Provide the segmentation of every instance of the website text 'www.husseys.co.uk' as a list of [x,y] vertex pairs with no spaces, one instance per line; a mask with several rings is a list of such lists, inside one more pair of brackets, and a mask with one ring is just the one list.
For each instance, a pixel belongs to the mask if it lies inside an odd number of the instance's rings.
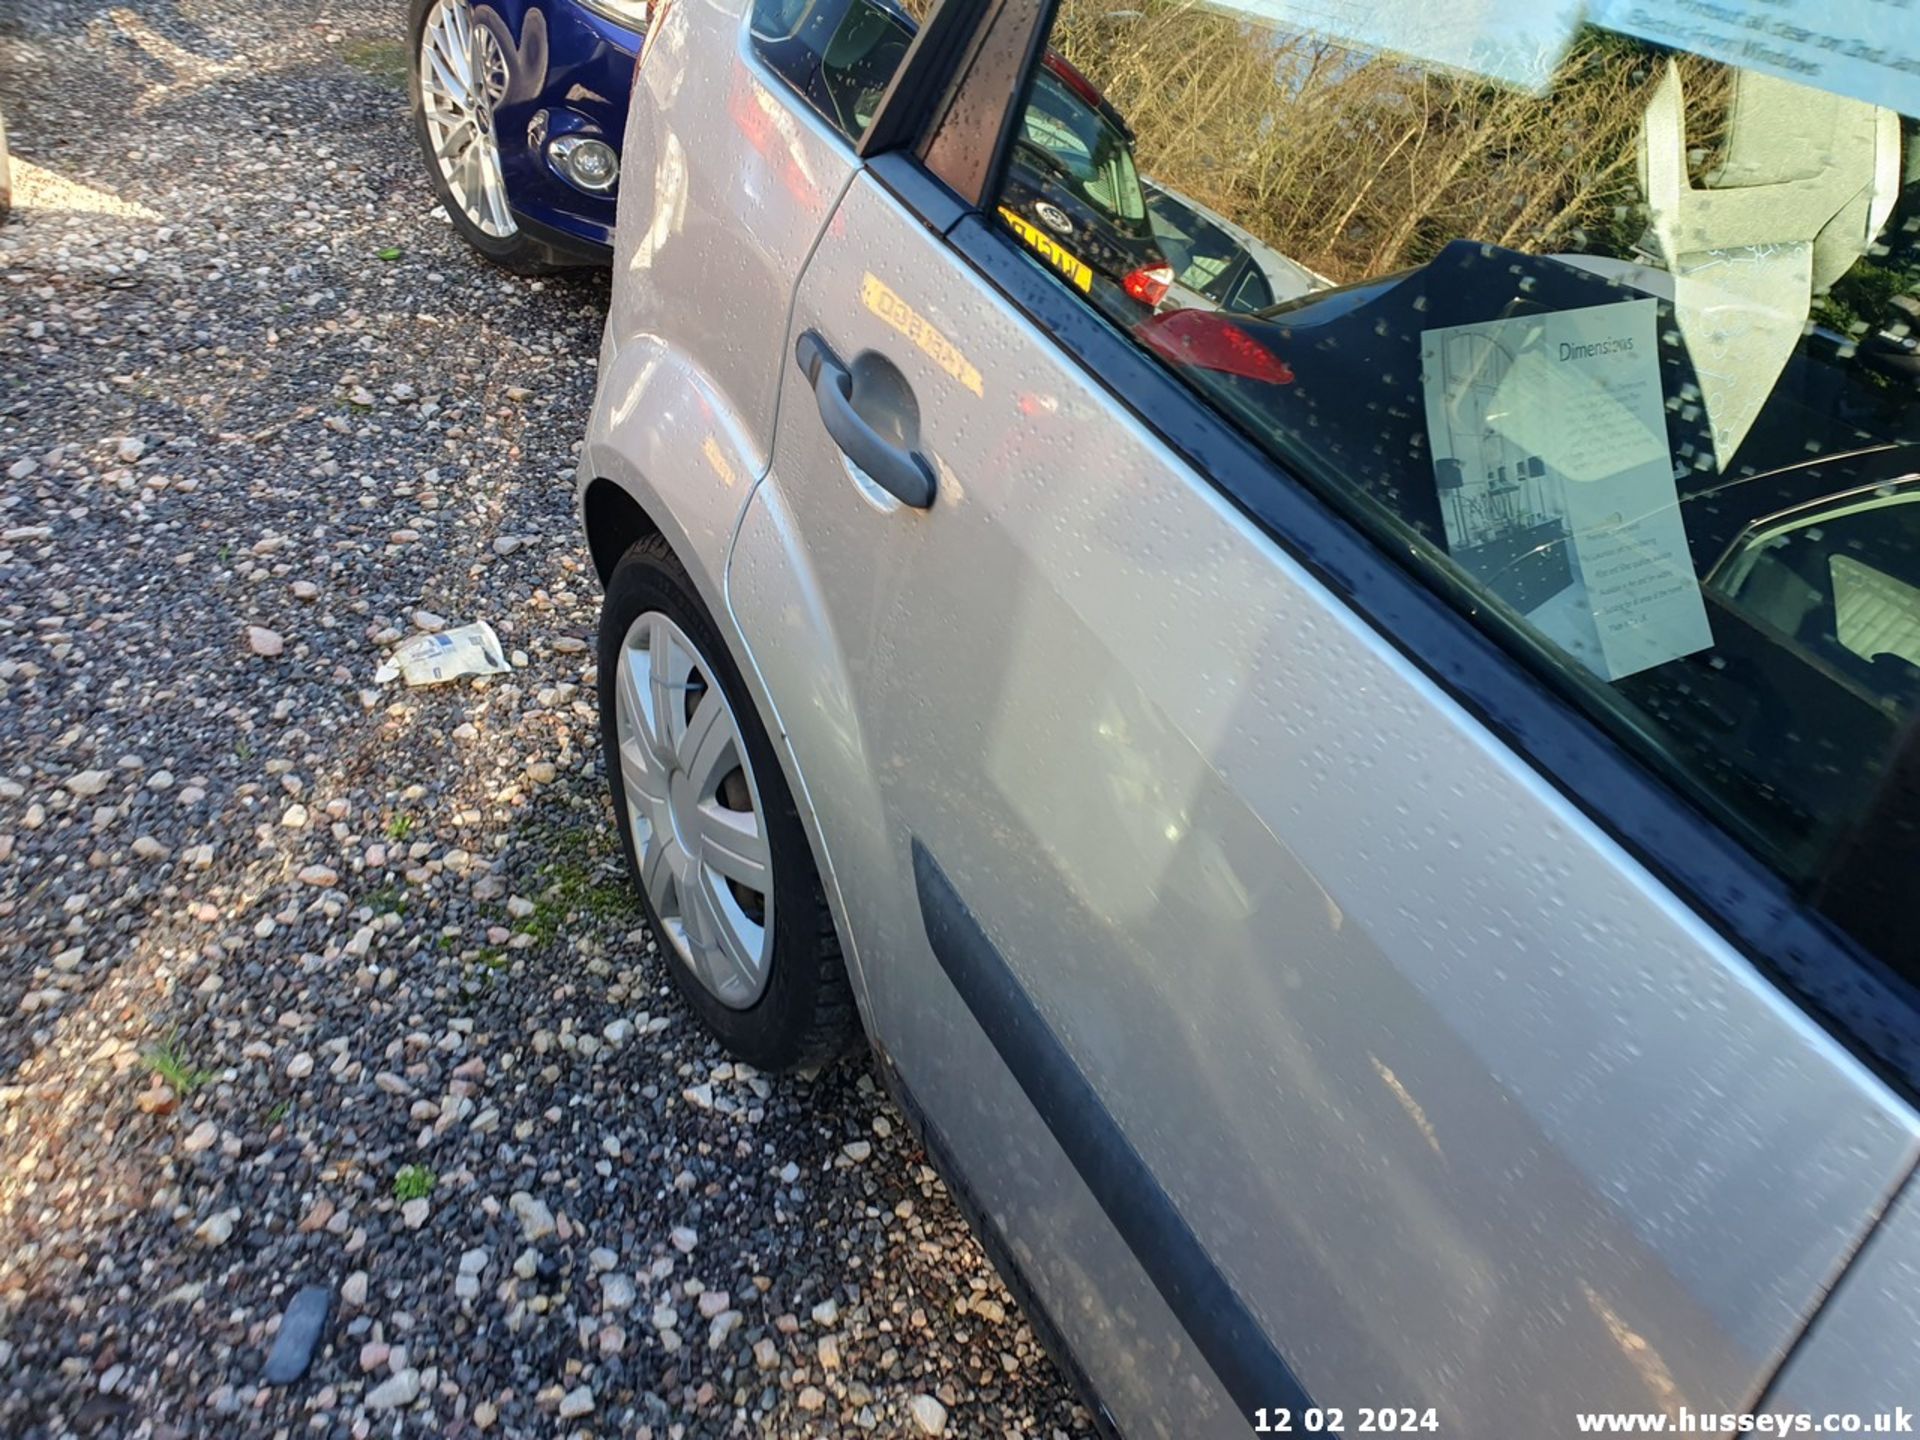
[[1819,1415],[1800,1413],[1734,1414],[1690,1411],[1684,1407],[1673,1413],[1583,1412],[1576,1417],[1578,1434],[1658,1434],[1792,1436],[1859,1435],[1906,1435],[1916,1433],[1914,1413],[1904,1407],[1873,1413],[1836,1412]]

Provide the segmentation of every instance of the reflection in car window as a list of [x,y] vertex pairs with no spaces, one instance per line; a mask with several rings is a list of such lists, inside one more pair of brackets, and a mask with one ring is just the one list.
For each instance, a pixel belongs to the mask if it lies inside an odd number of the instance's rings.
[[[1160,187],[1153,187],[1146,197],[1155,232],[1175,273],[1175,285],[1195,291],[1216,305],[1227,305],[1229,294],[1248,262],[1248,253],[1226,228],[1203,217],[1196,209]],[[1234,307],[1251,309],[1259,306]]]
[[1109,215],[1136,221],[1145,215],[1145,201],[1134,166],[1129,137],[1097,109],[1097,98],[1088,93],[1077,74],[1064,79],[1065,67],[1045,67],[1038,73],[1023,116],[1021,145],[1080,196]]
[[915,18],[929,7],[916,3],[911,9],[885,0],[755,0],[750,29],[759,54],[848,139],[857,139],[867,127],[889,82],[906,54],[914,33]]
[[[1154,220],[1145,235],[1084,204],[1081,172],[1037,175],[1014,158],[998,202],[1018,246],[1043,241],[1094,276],[1078,293],[1262,445],[1384,540],[1850,932],[1912,976],[1920,973],[1920,929],[1903,922],[1904,875],[1873,870],[1918,853],[1920,819],[1889,777],[1912,774],[1920,703],[1920,192],[1915,120],[1883,103],[1586,27],[1576,32],[1542,94],[1457,68],[1471,44],[1449,47],[1446,64],[1360,48],[1224,6],[1153,3],[1127,9],[1063,0],[1048,42],[1061,63],[1035,69],[1022,136],[1058,133],[1062,87],[1125,141]],[[1920,112],[1920,81],[1900,103]]]
[[1251,313],[1261,310],[1275,303],[1275,296],[1264,274],[1254,265],[1250,263],[1233,287],[1231,293],[1222,300],[1223,307],[1236,312]]

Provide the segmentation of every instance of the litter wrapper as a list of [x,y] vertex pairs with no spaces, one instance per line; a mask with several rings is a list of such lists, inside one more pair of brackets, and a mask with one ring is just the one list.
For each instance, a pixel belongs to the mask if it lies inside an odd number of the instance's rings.
[[376,672],[375,680],[382,685],[401,676],[409,687],[431,686],[470,676],[481,676],[509,672],[511,667],[503,655],[498,637],[486,622],[477,622],[454,629],[414,638],[396,648]]

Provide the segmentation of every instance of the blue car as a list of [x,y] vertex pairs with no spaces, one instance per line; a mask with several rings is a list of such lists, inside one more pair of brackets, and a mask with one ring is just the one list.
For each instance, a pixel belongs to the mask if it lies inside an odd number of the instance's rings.
[[619,153],[635,66],[647,22],[648,0],[411,0],[411,96],[414,125],[433,187],[460,235],[489,260],[517,273],[543,273],[572,266],[609,263],[619,178]]

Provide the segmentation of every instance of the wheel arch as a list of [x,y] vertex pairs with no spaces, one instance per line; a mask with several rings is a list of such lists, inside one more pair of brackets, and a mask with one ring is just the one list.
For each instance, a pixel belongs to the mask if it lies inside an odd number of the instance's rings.
[[620,559],[638,540],[664,533],[661,526],[629,490],[613,480],[602,477],[590,481],[582,492],[580,506],[591,560],[603,589]]

